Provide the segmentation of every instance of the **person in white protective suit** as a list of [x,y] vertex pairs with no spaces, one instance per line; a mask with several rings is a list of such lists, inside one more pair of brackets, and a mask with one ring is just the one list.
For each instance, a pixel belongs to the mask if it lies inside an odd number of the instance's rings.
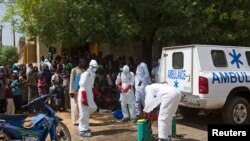
[[129,71],[131,70],[130,69],[128,65],[124,65],[122,69],[122,73],[121,71],[117,76],[116,82],[116,86],[121,93],[120,95],[121,105],[123,116],[123,117],[122,121],[125,122],[130,120],[131,118],[132,122],[136,122],[135,102],[134,89],[133,91],[134,79],[134,73]]
[[71,98],[70,99],[71,116],[72,121],[74,125],[78,125],[79,123],[78,118],[79,120],[79,112],[77,96],[79,88],[74,88],[73,85],[76,80],[75,80],[76,78],[81,76],[81,74],[85,71],[84,69],[86,64],[86,60],[82,58],[80,58],[77,66],[71,70],[70,79],[69,89],[69,93]]
[[143,112],[144,110],[144,116],[145,116],[150,119],[150,115],[155,111],[155,109],[159,108],[158,125],[158,133],[159,141],[171,141],[172,129],[172,121],[173,117],[176,112],[182,96],[181,92],[165,83],[163,84],[155,83],[145,87],[146,94],[145,105]]
[[147,64],[141,61],[141,59],[138,59],[137,62],[138,64],[136,69],[135,82],[135,89],[136,105],[135,103],[136,109],[136,113],[138,117],[141,117],[142,115],[142,110],[144,106],[145,96],[145,86],[147,86],[150,82],[150,77],[148,69]]
[[160,59],[158,59],[157,62],[155,62],[151,72],[152,80],[153,83],[157,83],[159,80],[159,71],[160,63]]
[[43,69],[45,64],[46,65],[47,65],[49,69],[49,70],[53,70],[53,67],[50,61],[48,61],[50,60],[46,58],[43,63]]
[[95,73],[99,67],[98,62],[97,64],[96,60],[91,60],[89,64],[89,68],[82,74],[80,79],[79,84],[80,87],[78,93],[78,103],[80,115],[79,120],[79,126],[78,126],[80,133],[81,136],[86,137],[91,137],[92,135],[92,134],[89,128],[89,120],[90,114],[91,114],[97,110],[97,106],[94,101],[94,97],[92,89],[94,85],[94,82],[96,74]]

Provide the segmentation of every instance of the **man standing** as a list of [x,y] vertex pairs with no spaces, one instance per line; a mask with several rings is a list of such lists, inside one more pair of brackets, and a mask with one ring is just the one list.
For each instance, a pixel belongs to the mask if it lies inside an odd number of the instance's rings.
[[[120,97],[121,101],[121,105],[123,116],[123,117],[122,121],[125,122],[129,120],[130,119],[132,120],[132,122],[136,122],[135,102],[134,89],[133,91],[134,79],[134,75],[132,71],[131,73],[128,65],[125,65],[122,70],[117,76],[116,83],[116,85],[119,91],[121,92]],[[129,119],[129,115],[130,117]]]
[[57,68],[55,73],[54,74],[51,79],[51,84],[53,85],[52,88],[53,90],[56,94],[56,98],[55,103],[56,107],[56,111],[61,111],[62,107],[63,92],[62,87],[62,80],[63,80],[60,74],[61,72],[60,68]]
[[5,88],[6,90],[5,79],[4,74],[1,70],[0,75],[0,113],[5,113],[6,111],[6,97]]
[[43,67],[44,67],[42,73],[45,78],[46,82],[45,88],[46,86],[46,92],[44,93],[49,93],[49,90],[51,83],[52,71],[50,70],[48,65],[46,64],[44,64]]
[[79,58],[79,62],[77,67],[76,67],[71,70],[70,79],[69,89],[69,93],[71,97],[70,103],[71,111],[71,118],[74,125],[78,125],[79,113],[78,103],[77,98],[78,88],[79,90],[79,85],[80,75],[84,72],[84,68],[86,64],[86,63],[85,59],[81,58],[80,60]]
[[[38,77],[38,70],[37,66],[35,66],[30,70],[32,71],[28,74],[27,78],[28,88],[28,103],[36,97],[38,96],[38,89],[37,85]],[[35,110],[33,106],[30,106],[29,108],[29,112],[34,113],[32,112],[36,112],[33,110]]]
[[[155,84],[157,83],[146,86],[146,95],[144,113],[147,118],[152,119],[151,117],[152,113],[158,108],[159,108],[158,127],[158,133],[159,141],[171,141],[172,129],[172,121],[173,117],[177,110],[179,102],[180,102],[182,96],[181,92],[172,87],[171,87],[165,83],[166,84]],[[156,120],[156,118],[152,118],[155,120]]]
[[135,80],[135,91],[136,103],[135,105],[136,109],[136,113],[138,117],[141,117],[142,115],[142,105],[144,108],[145,94],[145,86],[149,84],[150,83],[150,79],[149,72],[147,66],[147,64],[143,62],[139,57],[137,60],[137,66]]
[[31,63],[29,63],[27,68],[26,71],[26,76],[28,76],[30,72],[31,72],[33,68],[33,64]]
[[79,126],[78,126],[80,133],[81,136],[86,137],[91,137],[92,135],[92,134],[89,128],[89,120],[90,114],[92,114],[97,108],[97,106],[94,101],[94,97],[92,89],[93,89],[95,77],[96,76],[95,72],[98,70],[99,66],[96,61],[97,60],[91,60],[89,64],[89,67],[81,76],[79,84],[80,87],[78,93],[78,102],[80,115],[79,120]]

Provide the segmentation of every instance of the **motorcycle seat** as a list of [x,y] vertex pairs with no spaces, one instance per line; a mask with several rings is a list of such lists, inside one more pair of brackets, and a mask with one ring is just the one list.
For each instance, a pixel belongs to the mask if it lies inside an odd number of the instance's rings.
[[8,121],[10,121],[23,120],[27,118],[27,115],[23,114],[8,115],[6,114],[0,114],[0,119]]

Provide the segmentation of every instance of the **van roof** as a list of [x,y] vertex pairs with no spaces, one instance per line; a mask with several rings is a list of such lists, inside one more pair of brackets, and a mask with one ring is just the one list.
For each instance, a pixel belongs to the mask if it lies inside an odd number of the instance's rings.
[[[232,48],[239,47],[246,47],[244,46],[236,46],[222,45],[213,45],[199,44],[189,44],[191,45],[186,45],[176,46],[162,47],[163,50],[166,50],[176,48],[190,48],[199,46],[200,47],[221,47],[226,48],[224,47],[230,48],[234,47]],[[249,48],[248,46],[247,48]]]

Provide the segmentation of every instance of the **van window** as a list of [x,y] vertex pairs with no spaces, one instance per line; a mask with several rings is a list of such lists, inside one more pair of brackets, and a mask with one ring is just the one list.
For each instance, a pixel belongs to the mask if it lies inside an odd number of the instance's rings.
[[227,67],[228,66],[225,54],[223,50],[212,50],[211,53],[213,63],[215,67]]
[[173,52],[172,61],[172,65],[173,69],[182,69],[183,68],[183,64],[184,60],[183,61],[184,56],[183,58],[183,53],[181,52],[175,52],[174,54]]
[[246,51],[245,53],[247,60],[249,67],[250,65],[250,51]]

